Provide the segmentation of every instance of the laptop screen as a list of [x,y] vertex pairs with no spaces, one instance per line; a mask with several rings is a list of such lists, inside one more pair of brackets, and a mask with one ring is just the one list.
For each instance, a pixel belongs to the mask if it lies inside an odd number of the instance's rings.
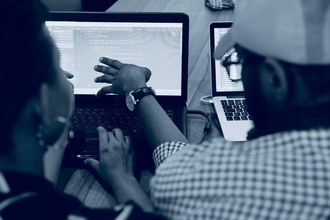
[[94,65],[100,64],[99,59],[102,56],[118,60],[124,63],[130,63],[149,68],[153,74],[148,84],[155,89],[157,96],[182,96],[184,76],[185,66],[185,52],[183,22],[165,21],[153,20],[152,15],[149,22],[138,16],[134,19],[129,17],[133,15],[121,15],[110,19],[112,15],[108,15],[106,21],[103,21],[104,15],[95,14],[89,17],[97,18],[92,20],[84,19],[79,19],[79,16],[73,16],[75,20],[67,19],[55,19],[61,16],[57,14],[54,19],[46,21],[46,26],[60,51],[61,57],[60,63],[63,69],[73,74],[74,78],[70,80],[74,85],[74,92],[78,95],[95,95],[98,90],[107,84],[94,83],[94,79],[102,74],[94,71]]
[[[229,76],[227,69],[221,65],[221,60],[216,60],[212,58],[211,61],[213,78],[214,82],[213,88],[215,88],[216,92],[242,92],[243,88],[242,81],[236,80],[240,78],[240,70],[235,68],[234,65],[230,70],[230,74]],[[221,45],[221,37],[228,32],[231,26],[232,22],[215,22],[210,25],[211,43],[211,49],[212,55],[215,48],[219,42]],[[236,55],[234,49],[231,49],[224,57],[231,55],[232,59]]]

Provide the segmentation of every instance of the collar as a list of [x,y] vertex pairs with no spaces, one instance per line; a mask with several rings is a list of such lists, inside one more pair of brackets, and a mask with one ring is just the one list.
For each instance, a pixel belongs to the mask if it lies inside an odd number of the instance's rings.
[[30,192],[47,193],[54,192],[54,187],[50,182],[43,178],[37,175],[20,172],[10,171],[4,171],[0,172],[0,193],[15,193],[13,194],[20,193],[30,191]]
[[[314,128],[302,130],[295,129],[277,132],[270,134],[262,135],[250,140],[244,143],[259,144],[261,147],[260,143],[264,143],[276,145],[292,145],[292,143],[296,143],[302,146],[314,147],[316,146],[329,149],[330,137],[330,127],[318,127]],[[296,146],[298,145],[293,145]]]

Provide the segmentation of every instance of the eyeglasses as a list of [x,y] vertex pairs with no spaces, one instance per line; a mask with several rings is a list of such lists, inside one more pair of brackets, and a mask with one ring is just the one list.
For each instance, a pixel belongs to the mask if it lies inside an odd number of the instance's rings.
[[233,49],[223,56],[221,63],[222,65],[226,70],[226,72],[230,80],[234,82],[237,82],[241,80],[241,73],[243,61],[244,60],[240,58],[235,50]]

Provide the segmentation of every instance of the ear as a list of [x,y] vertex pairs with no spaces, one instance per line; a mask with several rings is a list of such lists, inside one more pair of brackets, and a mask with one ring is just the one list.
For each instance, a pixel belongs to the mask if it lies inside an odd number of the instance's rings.
[[287,100],[289,92],[287,75],[286,74],[285,70],[281,64],[276,60],[271,58],[267,58],[263,63],[261,69],[261,73],[260,78],[261,82],[261,87],[263,94],[267,97],[265,97],[270,103],[277,104],[285,102]]

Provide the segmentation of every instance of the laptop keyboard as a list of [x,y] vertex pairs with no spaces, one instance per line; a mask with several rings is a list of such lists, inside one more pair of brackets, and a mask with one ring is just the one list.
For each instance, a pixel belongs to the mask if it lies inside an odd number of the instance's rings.
[[231,99],[227,100],[221,100],[221,103],[223,107],[226,117],[227,121],[232,121],[247,120],[251,120],[251,118],[248,112],[247,111],[247,107],[245,99]]
[[89,108],[79,108],[75,110],[73,117],[73,130],[87,130],[91,129],[95,130],[98,126],[102,126],[109,131],[113,130],[115,128],[120,128],[126,133],[134,133],[142,128],[137,118],[133,113],[128,111],[124,111],[121,109],[111,109]]
[[[114,128],[118,128],[122,129],[125,134],[132,134],[141,132],[142,127],[135,113],[129,111],[125,109],[112,109],[90,108],[76,108],[73,115],[73,121],[72,125],[74,130],[90,130],[88,131],[95,130],[100,125],[109,131],[113,130]],[[167,110],[169,117],[173,119],[173,111]]]
[[[149,154],[151,154],[145,146],[148,144],[142,129],[142,126],[137,117],[136,114],[126,109],[117,109],[113,108],[103,109],[105,108],[76,107],[72,119],[72,128],[74,132],[74,137],[67,146],[63,161],[63,166],[74,167],[80,167],[83,165],[82,160],[85,157],[99,158],[99,145],[98,134],[96,128],[101,125],[102,126],[109,131],[111,131],[115,128],[119,128],[123,131],[124,135],[127,135],[131,137],[131,141],[135,144],[135,149],[138,149],[136,155],[136,159],[140,161],[141,166],[148,166],[154,163],[145,157],[151,158]],[[173,110],[165,110],[169,117],[173,120],[174,116]]]

